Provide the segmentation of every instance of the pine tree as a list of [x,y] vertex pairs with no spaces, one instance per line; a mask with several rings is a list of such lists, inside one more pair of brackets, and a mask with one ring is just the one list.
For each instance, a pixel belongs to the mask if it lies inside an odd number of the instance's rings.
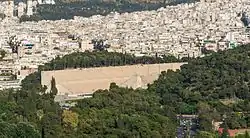
[[51,88],[50,95],[52,99],[53,97],[54,99],[55,95],[57,95],[58,91],[56,87],[56,82],[54,77],[52,77],[51,84]]

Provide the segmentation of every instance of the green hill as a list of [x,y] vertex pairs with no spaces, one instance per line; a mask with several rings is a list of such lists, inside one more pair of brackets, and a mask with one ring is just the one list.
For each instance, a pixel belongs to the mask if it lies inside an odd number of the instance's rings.
[[[52,78],[51,85],[52,87],[50,93],[44,93],[47,88],[40,85],[40,76],[39,72],[32,74],[24,79],[22,83],[23,88],[17,92],[10,90],[5,90],[0,93],[0,130],[0,137],[16,137],[20,135],[27,138],[37,136],[49,138],[56,138],[63,137],[67,138],[90,137],[162,137],[175,137],[177,125],[176,114],[196,114],[199,118],[199,126],[197,126],[200,131],[197,137],[199,138],[204,135],[213,137],[215,132],[213,131],[212,121],[224,121],[222,127],[233,129],[246,128],[250,128],[250,74],[250,45],[244,45],[231,50],[215,53],[205,57],[190,60],[188,64],[182,66],[180,70],[175,72],[171,71],[166,72],[162,72],[158,79],[146,89],[138,89],[122,88],[113,83],[108,90],[100,90],[95,92],[92,98],[76,101],[78,105],[68,110],[62,110],[57,103],[52,100],[57,92],[56,85],[56,80]],[[98,53],[85,52],[87,53],[75,53],[62,58],[58,58],[45,65],[40,67],[40,70],[61,69],[83,65],[83,67],[89,67],[111,65],[120,65],[135,63],[159,62],[164,59],[148,58],[143,58],[139,60],[132,56],[116,53],[102,52]],[[131,62],[123,62],[124,56]],[[172,61],[174,60],[171,58],[163,62]],[[228,102],[225,105],[225,101],[234,101]],[[87,64],[79,64],[80,63],[89,63]]]
[[35,15],[41,19],[53,20],[66,19],[71,19],[75,16],[79,16],[88,17],[99,14],[102,15],[106,15],[110,13],[111,12],[116,11],[120,13],[129,12],[139,11],[150,10],[155,10],[161,7],[163,7],[167,5],[173,5],[181,3],[193,2],[197,0],[159,0],[118,0],[120,1],[112,0],[86,0],[88,1],[82,0],[64,0],[60,1],[58,0],[55,5],[39,5],[37,9],[37,15]]

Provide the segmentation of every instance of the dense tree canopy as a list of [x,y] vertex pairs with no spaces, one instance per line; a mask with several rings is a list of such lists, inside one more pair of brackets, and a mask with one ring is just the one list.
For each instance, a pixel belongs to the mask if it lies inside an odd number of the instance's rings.
[[170,56],[154,57],[145,56],[141,57],[137,57],[133,55],[114,52],[101,51],[97,51],[91,52],[88,51],[84,52],[77,52],[61,57],[63,58],[57,57],[53,60],[51,62],[47,63],[39,68],[41,70],[59,70],[69,68],[86,68],[93,67],[114,66],[131,65],[136,64],[150,64],[163,63],[178,62],[182,61],[173,56],[169,55]]
[[163,7],[167,5],[174,5],[182,3],[188,3],[198,1],[196,0],[173,0],[169,1],[165,0],[155,0],[155,2],[150,3],[150,0],[146,3],[145,1],[129,0],[109,0],[104,1],[102,0],[62,0],[64,1],[59,0],[55,0],[57,4],[53,5],[43,4],[38,6],[37,11],[37,17],[41,17],[40,19],[50,20],[71,19],[75,16],[79,16],[88,17],[95,15],[106,15],[110,13],[115,11],[120,13],[131,12],[147,10],[155,10],[161,7]]
[[102,90],[98,91],[94,94],[93,98],[80,101],[76,107],[72,110],[77,112],[80,116],[79,128],[78,133],[92,137],[97,135],[101,137],[161,137],[159,136],[168,137],[175,136],[175,132],[176,126],[174,120],[171,120],[165,113],[164,109],[160,108],[159,97],[151,93],[146,90],[134,90],[126,88],[112,87],[108,90]]
[[6,56],[7,52],[1,49],[0,50],[0,60],[1,60]]
[[36,15],[29,15],[31,16],[26,15],[22,15],[19,19],[19,22],[34,21],[36,22],[42,19],[40,16]]
[[[93,98],[78,100],[76,106],[66,111],[62,109],[53,99],[57,91],[55,86],[56,82],[56,78],[51,80],[52,88],[49,93],[45,93],[46,87],[40,85],[40,72],[32,74],[25,78],[22,83],[22,89],[16,92],[12,90],[5,90],[0,93],[0,128],[2,137],[14,137],[18,134],[42,137],[48,138],[65,137],[146,137],[174,137],[176,134],[176,129],[177,125],[176,114],[197,114],[199,117],[199,127],[200,131],[196,136],[209,137],[217,136],[213,130],[212,121],[224,121],[223,127],[228,129],[243,128],[250,128],[250,103],[249,99],[250,95],[249,87],[250,81],[250,46],[246,45],[228,51],[213,53],[209,56],[189,60],[188,64],[182,66],[181,70],[162,72],[158,79],[146,89],[138,89],[122,88],[113,83],[108,90],[100,90],[94,93]],[[59,58],[59,57],[39,68],[39,71],[56,69],[110,66],[144,63],[159,63],[180,61],[172,57],[136,57],[126,54],[103,52],[93,52],[75,53]],[[15,131],[18,127],[19,131]]]
[[[22,89],[16,92],[12,90],[5,90],[1,93],[0,98],[2,99],[0,102],[1,107],[0,110],[0,120],[2,120],[4,125],[11,126],[11,131],[16,128],[16,123],[28,122],[34,131],[34,135],[38,133],[40,137],[50,138],[51,137],[62,137],[93,136],[96,134],[88,129],[91,129],[81,123],[88,125],[92,125],[93,129],[97,129],[96,131],[103,129],[98,135],[103,135],[107,133],[107,136],[122,133],[121,135],[126,135],[130,136],[135,135],[166,135],[164,136],[174,135],[175,124],[173,120],[167,117],[160,111],[150,115],[148,109],[152,114],[154,109],[149,106],[156,106],[154,102],[150,103],[147,102],[147,98],[153,99],[155,98],[149,96],[145,99],[139,96],[137,92],[135,93],[139,99],[144,100],[146,105],[150,105],[146,107],[139,102],[135,103],[138,107],[134,109],[129,109],[124,105],[127,109],[126,113],[121,114],[120,109],[116,109],[116,114],[113,105],[103,105],[103,109],[97,109],[101,103],[96,103],[96,109],[87,110],[82,113],[80,103],[73,111],[69,112],[62,111],[62,110],[58,104],[54,102],[54,96],[57,94],[56,81],[53,77],[51,83],[51,88],[50,93],[45,93],[47,88],[40,85],[40,71],[45,70],[72,68],[78,68],[104,66],[114,66],[132,64],[147,64],[180,61],[171,56],[164,56],[163,58],[149,57],[136,57],[129,54],[113,53],[109,53],[105,51],[99,52],[97,51],[93,52],[74,53],[60,58],[58,57],[49,63],[39,67],[39,71],[32,74],[25,78],[22,82]],[[136,116],[141,116],[141,120],[146,119],[144,124],[150,131],[144,133],[145,128],[134,131],[128,128],[129,126],[134,124],[131,122],[121,128],[117,128],[117,119],[128,119],[131,121],[138,121]],[[103,118],[104,121],[113,121],[113,125],[111,122],[106,125],[104,132],[104,128],[95,128],[93,125],[97,123],[96,121],[102,117],[102,112],[114,114],[114,116],[107,120],[107,118]],[[119,91],[124,92],[120,94],[121,96],[125,95],[129,98],[136,98],[129,94],[135,92],[131,89],[122,89]],[[89,112],[91,111],[96,116],[88,116],[91,117],[97,117],[90,122],[84,122],[87,115],[82,115]],[[162,130],[157,131],[157,127],[164,124],[173,125],[173,127]],[[130,110],[134,112],[132,116],[125,114]],[[137,108],[142,108],[142,113],[136,112]],[[154,118],[160,118],[159,122],[155,123]],[[103,101],[98,98],[105,95],[101,95],[96,98],[101,102]],[[113,85],[118,91],[120,88],[116,86],[117,85]],[[16,134],[6,134],[7,138],[10,135],[14,135]],[[89,135],[83,131],[90,131]],[[114,129],[116,133],[109,132]],[[109,124],[114,127],[109,129]],[[124,103],[120,103],[121,106]],[[126,133],[130,131],[130,134]],[[84,103],[88,104],[88,102]]]
[[[210,122],[214,119],[217,120],[222,120],[222,115],[226,114],[227,116],[226,120],[230,120],[227,124],[229,128],[246,128],[248,123],[249,99],[249,93],[250,95],[249,86],[250,82],[249,79],[250,63],[249,54],[250,46],[243,46],[235,49],[222,52],[214,53],[210,56],[207,56],[203,58],[199,58],[189,61],[189,63],[181,67],[181,71],[173,72],[165,72],[161,74],[159,78],[149,89],[151,91],[156,91],[162,98],[161,103],[175,107],[177,113],[196,113],[200,115],[200,127],[204,130],[211,130]],[[245,112],[241,115],[236,115],[236,112]],[[201,102],[205,103],[199,108]]]

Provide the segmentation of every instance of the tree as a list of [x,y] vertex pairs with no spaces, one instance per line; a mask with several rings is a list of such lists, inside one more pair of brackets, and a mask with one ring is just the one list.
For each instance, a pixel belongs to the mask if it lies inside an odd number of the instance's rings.
[[3,13],[0,13],[0,18],[3,19],[7,16]]
[[201,130],[211,132],[212,130],[212,120],[211,116],[208,115],[210,114],[201,114],[203,115],[199,115],[199,127]]
[[0,122],[0,131],[1,129],[0,133],[0,137],[5,138],[13,137],[17,137],[16,132],[15,133],[16,126],[7,122]]
[[42,117],[41,122],[41,137],[44,138],[51,138],[60,137],[60,135],[62,135],[61,121],[61,117],[54,113],[50,112],[46,114]]
[[134,64],[142,63],[147,64],[172,62],[166,58],[152,57],[136,57],[133,55],[104,51],[86,52],[78,52],[62,57],[58,57],[49,62],[44,65],[39,67],[39,71],[26,77],[22,82],[22,88],[12,92],[8,90],[2,90],[0,93],[0,137],[16,137],[16,134],[24,136],[28,134],[36,138],[37,129],[42,138],[71,137],[171,137],[175,137],[176,122],[176,114],[183,113],[190,113],[198,115],[199,129],[198,137],[209,137],[213,134],[212,125],[212,120],[217,121],[223,120],[228,127],[224,127],[223,137],[228,137],[226,129],[248,127],[250,123],[250,117],[247,113],[250,108],[249,96],[250,76],[247,72],[250,72],[250,46],[246,45],[230,50],[211,54],[202,58],[190,59],[189,63],[182,66],[181,70],[162,72],[157,80],[148,85],[148,89],[135,89],[119,87],[114,83],[110,84],[110,89],[104,90],[99,90],[94,93],[92,98],[88,98],[75,101],[77,106],[71,108],[67,111],[63,112],[58,103],[54,102],[54,97],[57,93],[56,84],[56,80],[52,76],[50,93],[45,93],[47,88],[40,85],[41,77],[41,71],[57,69],[87,67]]
[[31,16],[25,15],[23,15],[19,18],[19,22],[33,21],[35,21],[36,22],[40,20],[42,19],[37,15],[29,15]]
[[26,123],[18,123],[16,129],[17,136],[20,138],[40,138],[40,136],[39,131],[34,128],[35,127],[31,125]]
[[62,115],[64,126],[65,124],[67,128],[67,126],[74,128],[76,128],[78,124],[79,121],[78,118],[79,115],[76,113],[69,110],[64,110]]
[[116,83],[111,83],[109,89],[111,90],[117,88],[119,88],[119,85],[118,87]]
[[54,77],[52,77],[51,84],[51,90],[50,93],[52,99],[53,97],[54,99],[55,95],[57,95],[58,91],[56,87],[56,82]]
[[0,122],[0,137],[3,138],[11,138],[9,137],[14,138],[39,138],[40,136],[38,130],[35,129],[35,127],[28,123],[21,122],[17,124],[13,124],[5,122]]
[[203,131],[199,131],[196,135],[195,137],[198,138],[215,138],[216,137],[215,134],[209,132]]
[[3,50],[0,50],[0,57],[1,55],[0,59],[2,59],[6,56],[7,52]]
[[245,134],[245,138],[250,138],[250,136],[248,132],[246,130]]

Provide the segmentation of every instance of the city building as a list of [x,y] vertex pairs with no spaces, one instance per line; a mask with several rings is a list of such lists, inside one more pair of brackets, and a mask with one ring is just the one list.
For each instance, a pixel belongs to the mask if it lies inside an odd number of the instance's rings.
[[18,5],[17,10],[17,14],[19,15],[17,15],[19,18],[24,15],[25,15],[25,12],[26,4],[22,2],[19,2]]
[[27,11],[26,15],[30,16],[33,15],[33,5],[32,0],[27,0],[27,4],[26,8],[27,6]]
[[[72,19],[68,20],[59,20],[53,21],[43,20],[36,22],[19,22],[18,18],[13,17],[13,12],[14,4],[12,0],[0,1],[0,15],[5,14],[7,18],[0,18],[0,48],[8,53],[1,62],[7,62],[13,64],[13,70],[18,70],[13,73],[14,75],[19,71],[29,69],[36,70],[39,66],[48,62],[58,56],[60,57],[77,51],[82,52],[86,50],[91,51],[97,47],[93,40],[103,40],[102,45],[108,45],[107,51],[113,51],[133,54],[136,56],[153,56],[172,55],[178,58],[193,57],[197,57],[204,56],[203,49],[214,51],[225,50],[234,48],[250,42],[250,30],[248,27],[248,16],[250,13],[250,3],[246,0],[224,0],[208,1],[204,0],[200,2],[163,7],[156,10],[127,13],[121,13],[113,12],[105,16],[95,15],[88,18],[76,16]],[[45,3],[42,1],[37,1],[28,0],[26,3],[19,2],[17,9],[18,13],[17,16],[28,15],[34,14],[32,8],[37,4]]]

